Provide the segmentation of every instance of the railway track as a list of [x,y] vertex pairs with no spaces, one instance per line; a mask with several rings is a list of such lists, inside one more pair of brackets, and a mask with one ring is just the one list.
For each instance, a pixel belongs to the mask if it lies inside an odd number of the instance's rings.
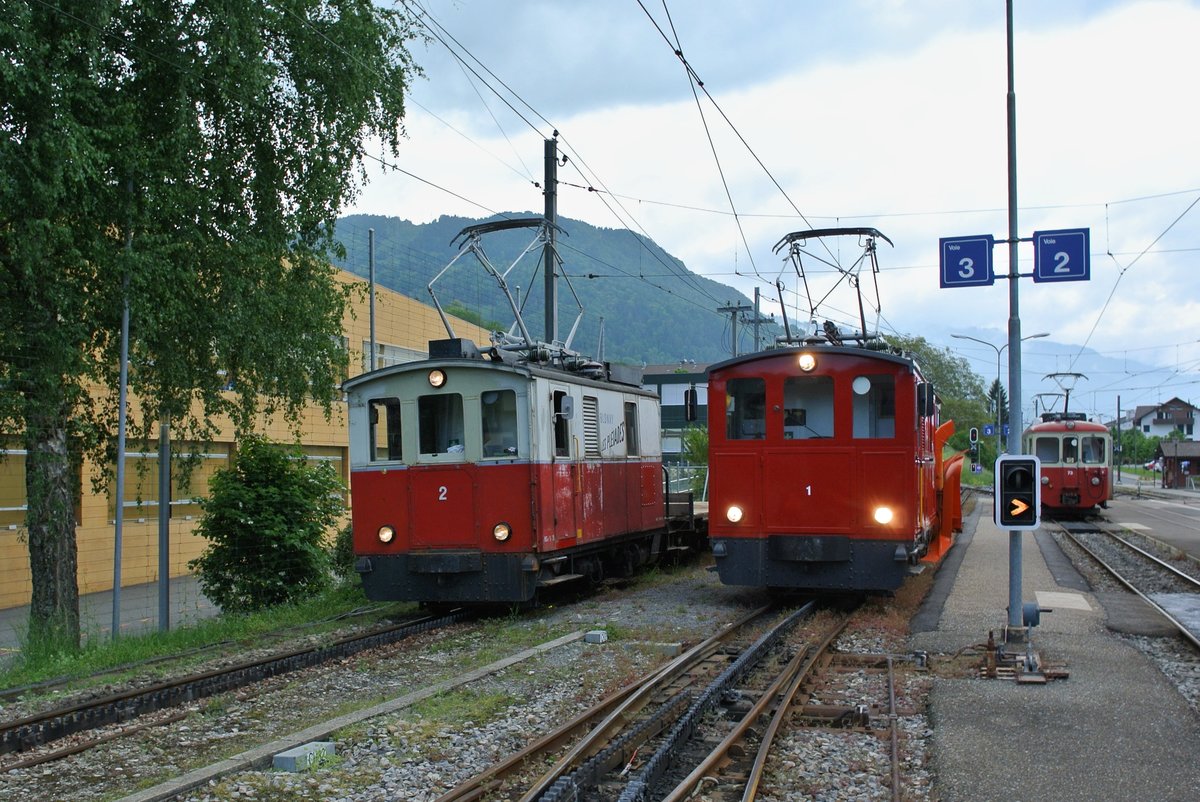
[[1142,598],[1168,619],[1179,631],[1184,638],[1200,650],[1200,579],[1180,569],[1116,533],[1099,527],[1091,522],[1061,522],[1057,523],[1065,535],[1122,585]]
[[[218,694],[238,689],[259,681],[340,659],[389,644],[463,620],[466,612],[456,611],[440,617],[423,617],[338,640],[330,644],[292,650],[218,669],[194,674],[97,698],[73,702],[30,716],[0,724],[0,756],[24,753],[73,735],[109,727],[129,724],[135,720]],[[132,724],[114,733],[83,739],[63,749],[53,750],[26,759],[6,760],[0,757],[0,772],[55,760],[142,728],[147,724]],[[177,717],[173,714],[153,720],[149,725],[164,723]]]
[[[893,657],[886,655],[836,655],[830,648],[851,618],[843,613],[816,634],[806,633],[795,646],[788,635],[814,612],[811,602],[783,618],[749,644],[745,632],[769,612],[766,608],[752,612],[647,677],[624,688],[555,731],[444,794],[436,802],[475,802],[499,793],[526,802],[687,800],[699,793],[712,800],[753,800],[765,783],[768,758],[778,737],[806,729],[855,729],[888,739],[891,769],[888,781],[895,801],[901,798],[901,776]],[[865,670],[884,673],[888,697],[876,705],[832,705],[815,702],[813,697],[832,673]],[[529,766],[543,766],[552,759],[554,766],[537,777],[530,776]],[[883,727],[871,729],[872,710]]]

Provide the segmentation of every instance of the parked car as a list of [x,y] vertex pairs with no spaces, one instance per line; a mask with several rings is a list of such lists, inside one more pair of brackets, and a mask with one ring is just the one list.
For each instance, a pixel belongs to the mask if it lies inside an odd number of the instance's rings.
[[1155,459],[1144,463],[1143,468],[1150,471],[1158,472],[1162,472],[1162,464],[1161,459]]

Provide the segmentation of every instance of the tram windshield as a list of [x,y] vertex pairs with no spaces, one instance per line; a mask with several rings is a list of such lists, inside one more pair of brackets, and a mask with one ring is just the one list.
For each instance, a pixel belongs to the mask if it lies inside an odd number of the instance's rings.
[[456,393],[426,395],[418,397],[419,445],[419,452],[426,455],[451,454],[462,454],[464,450],[463,404],[461,395]]
[[895,438],[895,377],[890,375],[856,376],[852,383],[853,434],[854,438]]
[[1059,462],[1059,455],[1060,451],[1059,446],[1060,441],[1058,437],[1037,437],[1035,444],[1035,454],[1040,462],[1044,464]]
[[370,460],[375,461],[402,461],[401,406],[398,398],[385,398],[369,400],[370,418]]
[[509,458],[518,456],[517,417],[516,393],[512,390],[488,390],[480,395],[483,458]]
[[1083,464],[1106,464],[1106,447],[1105,438],[1101,436],[1084,436],[1080,438],[1081,442],[1081,453]]

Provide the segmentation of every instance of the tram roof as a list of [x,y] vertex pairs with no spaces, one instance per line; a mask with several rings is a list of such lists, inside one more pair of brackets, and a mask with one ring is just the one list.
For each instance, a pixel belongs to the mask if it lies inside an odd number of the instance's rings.
[[865,348],[824,343],[809,345],[789,345],[784,347],[742,355],[708,366],[708,374],[737,365],[776,358],[782,356],[804,353],[825,354],[844,356],[852,356],[895,363],[921,372],[913,359],[888,352]]

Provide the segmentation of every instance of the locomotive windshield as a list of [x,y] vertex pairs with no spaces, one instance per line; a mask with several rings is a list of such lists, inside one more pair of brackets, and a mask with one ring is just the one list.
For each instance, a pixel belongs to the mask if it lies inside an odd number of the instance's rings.
[[398,398],[383,398],[369,401],[370,413],[370,452],[372,461],[402,461],[401,406]]
[[727,428],[726,437],[731,440],[748,439],[761,439],[765,438],[766,424],[765,414],[766,406],[765,380],[760,378],[734,378],[726,382],[726,408]]
[[853,436],[857,438],[895,438],[895,377],[891,375],[857,376],[852,382]]
[[784,382],[784,439],[828,438],[834,436],[834,382],[831,376],[800,376],[787,378]]

